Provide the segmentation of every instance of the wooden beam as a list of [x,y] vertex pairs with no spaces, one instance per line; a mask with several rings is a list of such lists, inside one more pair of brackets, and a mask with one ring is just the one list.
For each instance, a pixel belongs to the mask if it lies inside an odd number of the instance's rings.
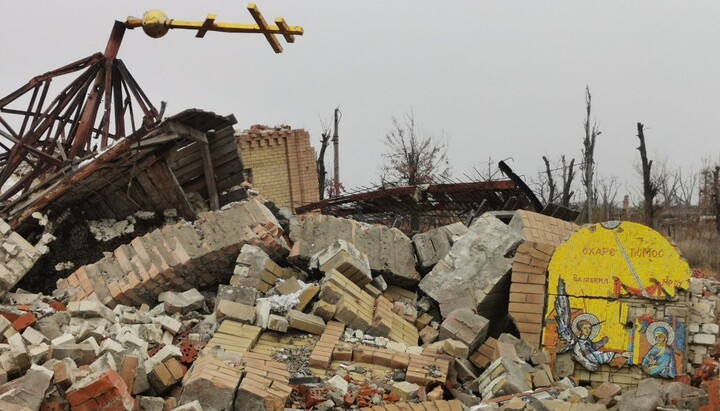
[[196,35],[196,38],[203,38],[207,32],[212,27],[217,16],[214,14],[208,14],[200,29],[198,31]]
[[162,132],[171,133],[175,133],[183,137],[186,137],[196,142],[204,144],[208,144],[208,140],[204,133],[198,130],[184,125],[176,122],[165,122],[159,127]]
[[256,5],[251,3],[247,6],[248,10],[259,27],[261,31],[273,49],[277,53],[282,53],[283,49],[280,43],[274,35],[274,34],[269,31],[269,27],[267,23],[262,15]]
[[204,144],[199,144],[200,152],[202,159],[204,175],[208,191],[208,195],[211,209],[215,211],[219,209],[219,200],[212,161],[209,145],[206,143]]

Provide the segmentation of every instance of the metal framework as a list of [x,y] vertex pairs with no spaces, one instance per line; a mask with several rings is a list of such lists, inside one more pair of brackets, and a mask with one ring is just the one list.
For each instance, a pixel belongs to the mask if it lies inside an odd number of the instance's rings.
[[[42,181],[67,170],[67,165],[98,151],[103,151],[118,141],[142,131],[146,132],[159,124],[161,116],[117,55],[126,29],[141,28],[152,37],[161,37],[171,28],[198,29],[197,37],[202,37],[209,31],[252,33],[264,34],[277,54],[283,50],[274,34],[280,34],[289,42],[294,42],[294,36],[304,34],[301,26],[288,26],[281,17],[275,19],[276,25],[268,25],[254,4],[249,4],[247,8],[257,24],[214,23],[215,15],[209,15],[204,22],[185,22],[172,20],[159,11],[146,12],[142,20],[130,17],[124,22],[115,22],[104,53],[97,53],[65,66],[33,78],[26,84],[0,100],[0,183],[0,202],[5,202],[26,191],[38,181]],[[52,99],[47,98],[53,80],[73,74],[77,76]]]

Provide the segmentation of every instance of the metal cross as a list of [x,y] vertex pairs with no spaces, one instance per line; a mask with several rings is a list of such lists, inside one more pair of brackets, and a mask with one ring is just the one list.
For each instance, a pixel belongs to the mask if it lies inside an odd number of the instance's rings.
[[166,34],[169,29],[182,29],[197,30],[196,37],[201,38],[209,31],[214,31],[230,33],[262,33],[276,53],[281,53],[284,49],[274,34],[281,34],[288,43],[294,43],[295,35],[303,35],[304,31],[301,26],[289,26],[282,17],[277,17],[274,25],[269,25],[255,4],[250,3],[247,8],[257,24],[227,23],[216,23],[216,14],[209,14],[204,21],[185,21],[170,19],[160,10],[152,10],[145,13],[142,19],[134,17],[128,17],[125,23],[128,28],[132,29],[140,27],[151,37],[161,37]]

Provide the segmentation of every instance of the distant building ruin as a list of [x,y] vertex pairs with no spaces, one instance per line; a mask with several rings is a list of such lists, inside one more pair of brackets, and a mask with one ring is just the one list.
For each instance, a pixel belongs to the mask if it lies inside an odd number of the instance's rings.
[[314,148],[310,144],[310,136],[308,132],[302,129],[291,129],[287,126],[280,127],[254,126],[249,129],[235,134],[245,167],[245,177],[264,197],[274,201],[278,207],[286,207],[293,209],[319,200],[319,193],[317,172],[315,159],[316,155]]

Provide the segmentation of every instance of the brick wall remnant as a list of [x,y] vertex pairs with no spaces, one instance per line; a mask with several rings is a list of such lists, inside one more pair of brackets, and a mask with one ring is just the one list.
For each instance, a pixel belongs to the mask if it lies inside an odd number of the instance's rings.
[[509,225],[523,236],[525,242],[518,247],[513,261],[509,300],[508,314],[515,324],[522,339],[536,348],[540,347],[543,324],[543,314],[545,307],[545,299],[547,292],[547,268],[552,254],[557,246],[568,237],[578,230],[578,226],[569,222],[525,210],[518,210]]
[[34,265],[41,255],[41,251],[28,242],[21,236],[17,233],[11,230],[11,228],[5,221],[0,219],[0,294],[10,290],[17,284]]
[[245,244],[252,244],[264,250],[267,254],[281,256],[289,252],[275,218],[265,206],[255,199],[234,203],[216,212],[208,213],[196,222],[181,222],[158,229],[117,248],[112,255],[92,264],[82,266],[67,278],[58,281],[58,288],[68,293],[71,300],[94,300],[113,307],[117,304],[136,305],[153,303],[159,294],[168,290],[181,291],[212,285],[227,281],[232,273],[238,255]]
[[310,134],[302,129],[293,130],[285,129],[255,128],[236,133],[236,137],[245,169],[252,169],[253,186],[278,206],[293,209],[319,200],[319,193],[315,151],[310,144]]

